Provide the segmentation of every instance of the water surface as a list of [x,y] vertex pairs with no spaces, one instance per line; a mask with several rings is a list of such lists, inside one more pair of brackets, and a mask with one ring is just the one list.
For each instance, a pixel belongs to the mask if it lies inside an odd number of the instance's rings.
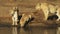
[[59,28],[48,28],[36,27],[28,27],[24,28],[14,27],[0,27],[0,34],[60,34],[59,32],[60,32]]

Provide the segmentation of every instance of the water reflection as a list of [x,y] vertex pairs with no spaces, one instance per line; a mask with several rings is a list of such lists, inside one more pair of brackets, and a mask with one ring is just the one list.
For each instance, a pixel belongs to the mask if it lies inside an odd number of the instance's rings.
[[0,34],[60,34],[60,27],[56,28],[47,28],[35,27],[30,27],[24,28],[12,27],[0,27]]
[[32,28],[32,32],[30,33],[34,34],[38,34],[36,33],[41,34],[56,34],[56,29],[55,28],[49,29],[51,28],[41,28],[37,27],[39,28]]
[[58,27],[57,32],[57,34],[60,34],[60,27]]
[[35,27],[23,28],[21,28],[13,27],[12,30],[13,28],[12,33],[15,34],[57,34],[58,30],[55,28],[47,28]]
[[17,34],[17,27],[12,27],[12,34]]

